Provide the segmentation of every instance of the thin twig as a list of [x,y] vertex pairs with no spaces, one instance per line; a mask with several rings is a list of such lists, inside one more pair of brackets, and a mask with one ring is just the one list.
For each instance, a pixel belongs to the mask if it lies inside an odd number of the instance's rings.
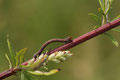
[[41,48],[34,56],[35,60],[37,57],[38,56],[42,53],[45,48],[46,47],[50,44],[54,42],[56,42],[67,43],[65,44],[72,42],[72,38],[70,37],[66,37],[68,38],[62,39],[57,38],[49,40],[44,43]]

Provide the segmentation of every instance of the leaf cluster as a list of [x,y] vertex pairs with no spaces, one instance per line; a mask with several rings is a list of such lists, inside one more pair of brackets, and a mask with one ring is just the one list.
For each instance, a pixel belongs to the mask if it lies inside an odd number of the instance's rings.
[[51,70],[48,72],[43,71],[39,71],[39,68],[45,68],[43,69],[48,70],[47,66],[46,68],[48,62],[52,61],[53,62],[59,63],[64,61],[68,58],[72,56],[72,52],[71,54],[70,51],[55,51],[57,52],[50,54],[52,55],[42,54],[36,58],[36,61],[35,58],[33,58],[30,60],[26,62],[29,64],[25,65],[21,65],[24,60],[24,54],[25,54],[27,49],[26,48],[22,49],[19,51],[15,53],[14,52],[12,49],[11,44],[8,38],[7,37],[7,41],[9,50],[9,57],[8,54],[5,54],[6,57],[9,63],[9,68],[20,68],[22,71],[18,73],[17,74],[18,78],[19,76],[21,80],[27,79],[30,80],[39,80],[35,77],[33,76],[35,75],[44,76],[48,76],[56,73],[60,71],[60,69],[55,69]]
[[[98,8],[98,13],[100,14],[97,15],[93,13],[89,13],[90,17],[91,15],[92,17],[97,23],[97,25],[95,25],[94,29],[95,29],[107,23],[109,23],[109,22],[114,20],[120,18],[120,15],[119,15],[113,19],[111,20],[109,20],[109,11],[112,9],[111,6],[114,0],[98,0],[100,5],[100,8]],[[118,47],[118,43],[117,40],[109,33],[107,32],[102,34],[112,41],[113,44],[117,47]],[[120,32],[120,29],[112,29],[112,31],[119,32]]]
[[[7,37],[7,41],[9,52],[9,54],[6,53],[5,56],[9,63],[9,68],[19,68],[20,67],[22,62],[23,62],[24,58],[24,55],[27,49],[26,48],[22,49],[19,51],[15,53],[12,48],[11,45],[9,38],[8,40],[8,35]],[[22,72],[18,73],[21,74],[21,79],[22,80],[24,80],[24,77],[28,78],[26,77],[28,76],[25,76],[28,75],[30,75],[25,73],[26,74],[26,75],[22,74],[24,73]],[[16,75],[19,76],[20,76],[20,75]],[[33,79],[32,77],[31,79]],[[28,80],[30,80],[29,78]],[[8,57],[8,55],[9,55],[9,56]],[[30,77],[31,76],[29,76],[29,77]],[[35,80],[35,79],[34,78],[34,80]]]

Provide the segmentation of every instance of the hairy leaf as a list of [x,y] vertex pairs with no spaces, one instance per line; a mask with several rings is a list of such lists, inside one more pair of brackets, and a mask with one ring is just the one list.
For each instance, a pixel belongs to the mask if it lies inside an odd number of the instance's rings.
[[120,15],[119,15],[112,20],[110,21],[113,21],[119,18],[120,18]]
[[101,0],[103,3],[103,9],[105,13],[105,4],[106,0]]
[[7,54],[5,54],[5,56],[9,63],[9,68],[12,68],[12,64]]
[[104,33],[112,42],[117,48],[118,46],[118,42],[117,41],[112,35],[108,33]]
[[98,8],[98,12],[103,15],[104,13],[104,11],[100,8]]
[[102,1],[104,0],[99,0],[99,4],[100,4],[102,10],[104,11],[104,6]]
[[99,28],[97,27],[101,27],[97,25],[93,27],[95,28],[93,29]]
[[110,8],[110,5],[109,0],[105,0],[105,14],[107,14]]
[[100,4],[102,11],[103,9],[104,14],[107,14],[110,9],[111,3],[112,5],[113,0],[99,0],[99,4]]
[[16,52],[16,57],[15,55],[16,62],[16,66],[19,66],[23,61],[25,51],[26,53],[27,48],[23,48],[25,49],[22,49],[18,52]]
[[114,0],[109,0],[110,6],[112,4]]
[[99,26],[101,24],[101,20],[100,19],[96,14],[90,13],[89,12],[90,17],[91,15],[93,19],[98,23],[99,23]]
[[34,75],[38,75],[41,76],[42,75],[47,76],[52,75],[60,71],[60,69],[55,69],[51,70],[48,72],[44,72],[36,70],[38,71],[28,71],[28,73],[30,73]]
[[9,40],[7,36],[7,42],[10,55],[10,59],[12,62],[13,67],[15,64],[15,56],[12,50],[10,41]]

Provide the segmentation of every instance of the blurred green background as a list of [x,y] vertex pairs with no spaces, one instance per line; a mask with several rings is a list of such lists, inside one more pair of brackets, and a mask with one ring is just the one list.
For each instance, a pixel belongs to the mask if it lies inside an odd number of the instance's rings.
[[[9,33],[9,38],[12,44],[14,51],[18,51],[23,48],[27,48],[28,49],[26,54],[25,55],[26,58],[29,59],[32,57],[35,52],[39,50],[42,44],[47,40],[54,38],[65,38],[71,35],[74,39],[75,38],[91,30],[92,30],[96,23],[94,21],[88,14],[89,13],[93,12],[93,13],[97,11],[97,9],[99,6],[98,0],[0,0],[0,56],[0,72],[4,71],[4,70],[8,69],[8,63],[5,57],[5,53],[9,53],[7,46],[6,37]],[[105,37],[101,36],[99,36],[71,49],[69,50],[74,53],[74,56],[73,56],[68,60],[60,64],[56,64],[48,66],[51,68],[60,68],[63,70],[62,71],[54,75],[46,77],[40,77],[40,80],[120,80],[120,47],[116,47],[112,44],[110,40]],[[112,19],[113,18],[119,14],[120,14],[120,0],[115,0],[113,4],[113,9],[109,15]],[[120,42],[120,33],[118,33],[111,31],[113,35],[115,35],[116,39]],[[18,79],[17,77],[13,76],[9,77],[4,80],[14,80]],[[53,48],[62,44],[52,44],[52,46],[49,46],[48,49]]]

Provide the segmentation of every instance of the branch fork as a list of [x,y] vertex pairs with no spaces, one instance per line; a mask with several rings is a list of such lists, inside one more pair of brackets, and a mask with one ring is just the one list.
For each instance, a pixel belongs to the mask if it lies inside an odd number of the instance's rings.
[[[74,39],[75,40],[71,40],[71,38],[62,39],[64,40],[61,42],[67,42],[65,41],[69,42],[59,47],[52,50],[47,53],[49,55],[57,51],[60,51],[67,50],[77,45],[86,41],[99,35],[103,33],[116,27],[120,25],[120,18],[118,19],[117,19],[104,25],[103,25],[100,27],[85,34],[79,37]],[[13,69],[10,69],[0,73],[0,80],[4,79],[10,76],[15,74],[17,71],[22,71],[18,68],[19,69],[15,68],[17,69],[11,68]],[[53,39],[54,40],[51,40],[47,42],[44,44],[43,44],[42,48],[38,51],[39,52],[35,54],[34,57],[35,59],[37,55],[38,56],[39,56],[47,45],[54,42],[59,42],[59,39],[61,41],[59,38],[58,41]],[[25,62],[21,65],[26,65],[29,63]]]

